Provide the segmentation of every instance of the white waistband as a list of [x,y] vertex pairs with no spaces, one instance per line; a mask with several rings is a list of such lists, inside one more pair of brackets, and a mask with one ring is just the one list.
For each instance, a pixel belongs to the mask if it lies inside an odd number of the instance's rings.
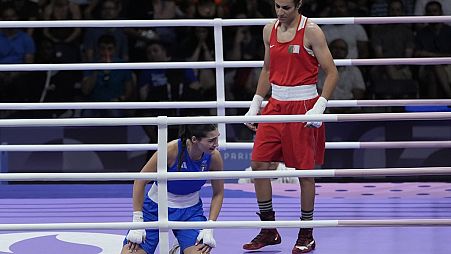
[[[200,196],[199,191],[185,195],[178,195],[168,192],[168,207],[175,208],[187,208],[195,205],[199,202],[200,198]],[[148,196],[153,202],[158,203],[158,186],[154,183],[148,193]]]
[[275,99],[281,101],[289,101],[306,100],[316,98],[318,95],[316,84],[307,85],[293,86],[280,86],[275,84],[271,84],[272,88],[272,92],[271,96]]

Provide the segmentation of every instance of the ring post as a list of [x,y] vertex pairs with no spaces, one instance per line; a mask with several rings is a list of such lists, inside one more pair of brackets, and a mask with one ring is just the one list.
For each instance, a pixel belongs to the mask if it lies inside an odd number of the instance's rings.
[[[221,18],[214,18],[214,34],[215,46],[216,78],[216,83],[217,105],[217,116],[225,116],[225,93],[224,70],[223,43],[223,29],[222,31],[223,24]],[[219,142],[220,146],[226,146],[226,135],[227,137],[226,128],[226,123],[218,123],[218,129],[221,134],[219,137]]]
[[[8,171],[8,152],[3,150],[1,151],[0,152],[0,174],[6,174]],[[0,181],[0,185],[4,184],[5,185],[9,183],[6,181]],[[3,142],[2,145],[7,145],[7,143]]]
[[157,116],[158,128],[158,136],[157,171],[159,175],[166,176],[162,178],[158,178],[158,220],[162,225],[159,229],[159,247],[160,253],[169,253],[168,210],[167,202],[168,198],[167,187],[167,153],[168,131],[168,116]]

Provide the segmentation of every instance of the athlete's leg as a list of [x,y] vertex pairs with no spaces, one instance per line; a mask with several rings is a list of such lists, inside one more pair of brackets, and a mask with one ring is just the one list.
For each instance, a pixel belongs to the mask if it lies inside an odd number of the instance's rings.
[[[196,245],[186,248],[183,253],[184,254],[207,254],[211,253],[212,249],[210,248],[204,248],[204,245],[202,244],[198,244],[200,245]],[[208,247],[207,245],[206,247]]]
[[128,254],[132,253],[137,254],[149,254],[142,249],[143,248],[138,247],[138,249],[137,250],[132,252],[129,248],[129,243],[125,244],[127,245],[124,245],[121,251],[121,254]]
[[315,195],[315,179],[311,177],[301,177],[303,178],[299,178],[300,187],[301,191],[301,209],[305,211],[310,211],[314,209]]
[[[307,221],[313,219],[313,215],[315,198],[315,182],[314,178],[304,178],[299,178],[301,193],[301,220]],[[297,240],[295,246],[293,247],[292,254],[305,253],[312,251],[316,245],[313,236],[313,228],[301,228],[299,231]]]
[[[266,178],[264,179],[259,179],[255,178],[254,181],[254,187],[256,192],[257,200],[259,207],[260,213],[257,213],[262,221],[275,221],[275,213],[272,206],[272,189],[271,180]],[[280,235],[275,228],[263,228],[257,236],[250,242],[243,245],[243,249],[250,250],[257,250],[265,246],[279,244],[281,241]],[[277,168],[277,164],[272,163],[268,162],[260,162],[252,161],[251,164],[253,171],[269,170],[273,170]]]
[[[254,181],[254,186],[256,194],[257,200],[259,202],[267,201],[272,199],[272,189],[271,180],[267,178],[255,178]],[[272,170],[274,170],[273,164],[269,162],[260,162],[252,161],[251,163],[251,167],[253,171]]]

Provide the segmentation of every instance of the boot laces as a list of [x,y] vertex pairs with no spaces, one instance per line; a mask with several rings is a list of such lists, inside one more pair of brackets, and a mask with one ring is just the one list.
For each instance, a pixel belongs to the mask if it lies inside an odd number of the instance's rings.
[[[271,234],[271,230],[269,229],[261,229],[260,233],[251,241],[254,242],[264,242],[268,240],[269,239],[267,239],[270,234]],[[271,240],[273,240],[272,238]]]
[[298,240],[297,238],[296,245],[299,246],[305,246],[309,244],[309,243],[313,241],[313,237],[311,231],[312,230],[301,230],[298,235]]

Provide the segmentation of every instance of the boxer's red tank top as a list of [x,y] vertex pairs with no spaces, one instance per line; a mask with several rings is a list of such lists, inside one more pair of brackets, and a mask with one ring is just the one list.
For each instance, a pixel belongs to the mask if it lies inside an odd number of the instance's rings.
[[295,36],[291,41],[282,43],[277,41],[277,30],[279,25],[279,21],[276,21],[270,36],[270,74],[269,79],[271,83],[281,86],[290,86],[309,85],[317,83],[318,69],[319,65],[317,59],[313,56],[313,52],[309,53],[304,47],[304,33],[308,18],[304,16],[301,16]]

